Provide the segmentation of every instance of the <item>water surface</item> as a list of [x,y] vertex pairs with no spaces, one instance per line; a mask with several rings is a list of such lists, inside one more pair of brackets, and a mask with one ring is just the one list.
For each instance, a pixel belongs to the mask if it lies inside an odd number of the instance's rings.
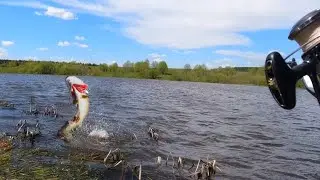
[[[143,166],[149,166],[142,172],[155,179],[174,179],[169,168],[157,169],[155,172],[155,159],[158,155],[164,158],[171,152],[173,156],[196,161],[200,158],[216,159],[223,172],[217,172],[217,179],[320,179],[320,134],[319,107],[315,99],[304,90],[297,90],[297,107],[293,110],[285,110],[279,107],[272,98],[268,89],[264,87],[185,82],[92,77],[80,77],[89,85],[90,99],[90,112],[81,130],[81,138],[76,139],[76,143],[69,145],[64,143],[55,137],[58,129],[67,120],[71,119],[75,109],[71,102],[69,94],[64,81],[65,76],[35,75],[18,75],[0,74],[0,99],[7,100],[17,105],[15,110],[0,110],[0,131],[14,131],[16,123],[21,119],[34,120],[35,117],[26,116],[20,112],[28,109],[30,96],[35,96],[38,104],[43,105],[55,105],[64,117],[56,119],[44,118],[40,119],[40,123],[43,129],[43,134],[37,141],[35,146],[67,152],[70,146],[75,146],[108,152],[112,148],[119,148],[129,153],[129,162],[142,162]],[[94,141],[86,141],[86,135],[96,129],[105,130],[109,133],[117,134],[121,140],[115,143],[100,144]],[[159,130],[160,139],[158,143],[151,141],[147,134],[149,125]],[[119,173],[103,172],[107,178],[119,177]],[[137,140],[132,141],[129,136],[133,134],[137,135]]]

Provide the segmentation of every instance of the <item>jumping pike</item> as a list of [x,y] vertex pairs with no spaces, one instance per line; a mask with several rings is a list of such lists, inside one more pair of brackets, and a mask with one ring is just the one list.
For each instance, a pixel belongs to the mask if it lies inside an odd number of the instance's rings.
[[88,85],[86,84],[80,79],[74,76],[69,76],[65,79],[68,87],[70,91],[72,99],[73,99],[73,104],[75,104],[77,108],[77,111],[72,120],[68,121],[62,126],[58,132],[58,137],[66,141],[69,141],[72,137],[72,131],[79,127],[81,127],[84,119],[85,119],[88,114],[89,110],[89,102],[88,89]]

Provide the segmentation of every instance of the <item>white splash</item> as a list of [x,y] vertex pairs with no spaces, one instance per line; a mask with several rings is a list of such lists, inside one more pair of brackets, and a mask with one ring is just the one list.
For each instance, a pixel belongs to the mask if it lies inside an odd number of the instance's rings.
[[104,138],[108,138],[109,136],[108,132],[104,130],[100,130],[96,129],[92,131],[89,133],[89,136],[93,137]]

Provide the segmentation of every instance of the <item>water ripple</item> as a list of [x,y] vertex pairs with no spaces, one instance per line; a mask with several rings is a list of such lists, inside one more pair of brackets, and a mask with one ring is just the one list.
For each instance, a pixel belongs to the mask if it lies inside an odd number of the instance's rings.
[[[223,171],[218,177],[224,179],[320,179],[319,171],[320,163],[319,155],[320,151],[320,124],[317,104],[307,92],[297,89],[297,105],[295,109],[290,111],[284,110],[277,106],[267,88],[263,87],[186,82],[178,82],[114,78],[81,77],[90,86],[90,112],[80,132],[80,136],[74,146],[83,146],[90,149],[97,149],[108,152],[110,148],[119,147],[130,154],[130,160],[139,162],[143,160],[145,164],[154,164],[155,158],[159,155],[164,158],[170,153],[176,156],[181,156],[189,160],[197,160],[208,156],[216,158]],[[45,132],[38,142],[39,146],[58,149],[64,149],[63,143],[55,138],[56,131],[67,120],[72,117],[74,110],[64,82],[64,76],[15,75],[0,74],[0,99],[8,100],[16,105],[17,110],[12,111],[0,109],[1,131],[15,128],[17,121],[24,118],[19,112],[28,108],[28,103],[30,96],[35,96],[38,103],[42,105],[51,104],[56,105],[65,118],[56,120],[40,118],[41,127],[45,128]],[[94,130],[116,135],[118,139],[103,145],[93,140],[89,141],[87,135]],[[150,176],[167,179],[173,177],[168,175],[172,170],[158,170],[156,175],[151,166],[145,170]],[[151,141],[147,135],[147,130],[150,125],[159,131],[160,138],[158,143]],[[133,132],[137,136],[137,140],[131,141]],[[31,122],[35,118],[27,117]]]

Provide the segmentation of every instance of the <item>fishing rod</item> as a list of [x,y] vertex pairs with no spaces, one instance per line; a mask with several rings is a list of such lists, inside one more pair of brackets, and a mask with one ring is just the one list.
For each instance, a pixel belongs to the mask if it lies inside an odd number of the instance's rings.
[[[320,68],[319,64],[320,58],[320,10],[316,9],[303,16],[292,28],[287,39],[294,40],[300,47],[284,58],[283,58],[279,52],[275,51],[268,54],[265,61],[265,76],[269,90],[277,104],[284,109],[291,110],[296,106],[296,82],[301,79],[307,91],[315,97],[320,105],[320,91],[319,78]],[[293,58],[293,61],[286,62],[287,59],[301,49],[303,53],[301,56],[303,62],[298,65]]]

